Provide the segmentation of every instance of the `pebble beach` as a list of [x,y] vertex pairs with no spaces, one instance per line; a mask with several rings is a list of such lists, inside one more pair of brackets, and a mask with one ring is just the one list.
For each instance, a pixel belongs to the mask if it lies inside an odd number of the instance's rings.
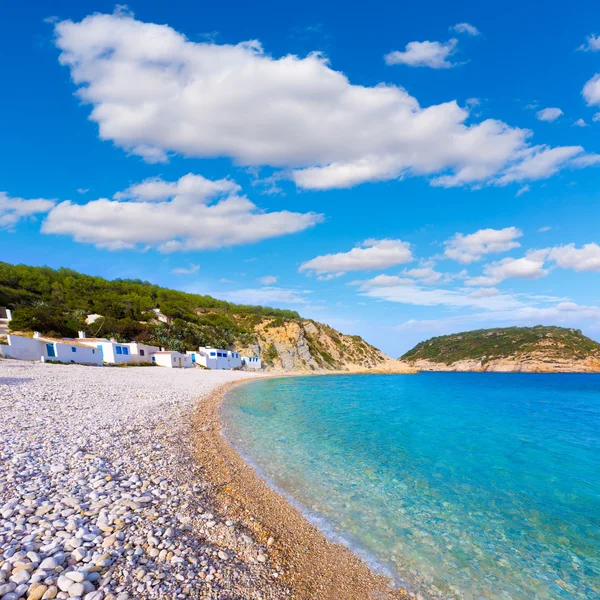
[[332,543],[256,475],[222,437],[218,414],[223,388],[261,375],[236,371],[175,370],[149,367],[119,368],[33,363],[0,359],[0,600],[47,599],[123,600],[149,598],[274,599],[293,598],[348,599],[396,597],[385,580],[372,574],[363,562],[346,549]]
[[288,595],[268,563],[268,548],[257,543],[252,536],[224,513],[216,513],[210,486],[202,479],[201,468],[193,458],[190,431],[193,411],[199,398],[226,382],[254,376],[239,372],[137,368],[98,368],[75,365],[48,365],[0,359],[0,595],[1,600],[68,598],[91,600],[124,600],[136,598],[284,598]]

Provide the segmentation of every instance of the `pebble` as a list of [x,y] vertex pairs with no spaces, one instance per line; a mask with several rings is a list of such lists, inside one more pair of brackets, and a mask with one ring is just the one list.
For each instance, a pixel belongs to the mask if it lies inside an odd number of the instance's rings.
[[275,600],[289,596],[274,579],[262,552],[254,560],[248,550],[254,539],[240,531],[233,519],[214,510],[214,503],[190,454],[191,420],[199,396],[231,380],[245,377],[249,374],[221,371],[150,369],[117,369],[43,364],[0,359],[0,600],[112,600],[240,597],[239,589],[254,590],[252,599]]

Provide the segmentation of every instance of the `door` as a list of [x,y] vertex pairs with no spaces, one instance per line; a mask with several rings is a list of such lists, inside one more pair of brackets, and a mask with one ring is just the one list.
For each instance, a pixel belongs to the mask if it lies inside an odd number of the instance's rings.
[[180,367],[182,367],[182,361],[181,357],[178,357],[179,368]]
[[55,348],[54,344],[51,343],[47,343],[46,346],[48,357],[56,357]]

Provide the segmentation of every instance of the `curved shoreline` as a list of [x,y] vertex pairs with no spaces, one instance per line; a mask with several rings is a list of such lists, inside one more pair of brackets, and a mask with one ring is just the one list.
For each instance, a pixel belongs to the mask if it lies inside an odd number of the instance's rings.
[[223,428],[220,418],[220,408],[226,393],[235,386],[253,381],[231,382],[199,400],[194,419],[193,433],[195,454],[206,479],[212,483],[216,499],[261,541],[267,550],[268,562],[284,584],[289,587],[289,597],[301,599],[330,600],[389,600],[409,597],[403,590],[393,589],[391,580],[372,572],[364,561],[345,546],[332,542],[282,495],[269,486],[222,435]]

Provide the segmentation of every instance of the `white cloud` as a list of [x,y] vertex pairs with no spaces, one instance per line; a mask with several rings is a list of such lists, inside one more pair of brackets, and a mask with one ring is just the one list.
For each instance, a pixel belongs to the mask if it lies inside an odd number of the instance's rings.
[[371,239],[364,242],[359,246],[347,252],[319,256],[302,264],[299,268],[300,272],[305,271],[314,272],[319,275],[326,273],[344,273],[350,271],[357,271],[377,269],[382,269],[411,262],[413,258],[409,243],[398,240],[389,239],[375,240]]
[[414,41],[407,44],[404,51],[393,51],[384,56],[386,64],[391,65],[403,64],[414,67],[428,67],[436,69],[449,68],[457,65],[447,60],[455,52],[458,41],[455,39],[451,39],[444,43],[433,41],[426,41],[420,42]]
[[586,272],[591,271],[596,272],[600,272],[600,246],[595,243],[584,244],[581,248],[577,248],[574,243],[566,245],[552,248],[548,250],[548,258],[553,261],[560,267],[568,269],[572,269],[578,272]]
[[538,111],[535,116],[541,121],[551,122],[554,121],[564,114],[560,108],[553,107],[549,107]]
[[424,320],[409,320],[395,328],[399,331],[429,332],[439,335],[463,331],[474,328],[500,326],[507,323],[513,324],[534,326],[539,324],[589,328],[600,320],[600,307],[596,306],[580,305],[570,301],[564,301],[551,306],[544,307],[532,306],[523,306],[508,310],[502,310],[460,315],[440,319]]
[[600,112],[598,112],[593,115],[592,120],[594,122],[599,122],[600,120]]
[[458,23],[449,29],[459,33],[464,33],[472,36],[476,36],[481,35],[480,31],[474,26],[468,23],[464,22],[462,23]]
[[592,34],[588,36],[587,35],[585,43],[580,46],[577,50],[590,51],[600,51],[600,37]]
[[473,97],[471,98],[467,98],[466,100],[466,104],[473,107],[479,106],[481,103],[480,99],[476,98],[477,97]]
[[519,189],[515,195],[515,197],[519,197],[525,193],[529,192],[531,189],[530,185],[526,184]]
[[549,231],[553,228],[550,226],[542,226],[544,227],[540,227],[537,231],[542,233],[545,232]]
[[522,306],[521,302],[515,297],[509,294],[479,295],[466,290],[426,289],[419,286],[400,285],[385,287],[373,287],[364,291],[363,295],[393,302],[422,306],[430,306],[467,307],[488,310],[502,310]]
[[274,287],[255,288],[235,290],[230,292],[219,292],[212,294],[217,297],[231,302],[254,305],[283,304],[306,304],[308,301],[307,296],[310,292],[303,290],[297,290]]
[[506,258],[500,261],[489,264],[484,267],[484,277],[474,277],[467,279],[466,285],[471,286],[494,286],[509,278],[526,279],[537,279],[546,276],[549,271],[544,269],[544,256],[536,252],[532,252],[524,257],[516,259],[512,258]]
[[76,191],[80,194],[87,194],[85,193],[89,192],[89,188],[78,188]]
[[408,276],[419,280],[423,283],[428,284],[432,284],[438,282],[443,278],[443,274],[435,270],[431,267],[424,267],[420,268],[416,268],[404,271],[403,274]]
[[378,287],[392,287],[402,285],[414,285],[414,280],[407,278],[402,278],[398,276],[393,276],[382,274],[368,280],[358,280],[354,281],[349,285],[358,286],[360,290],[367,290]]
[[259,278],[259,282],[267,286],[277,283],[278,277],[270,275]]
[[450,239],[445,242],[446,248],[444,253],[446,257],[457,261],[464,264],[468,264],[480,260],[485,254],[505,252],[520,246],[519,242],[514,241],[523,235],[522,231],[515,227],[508,227],[501,229],[483,229],[471,234],[467,234],[457,233]]
[[600,74],[595,74],[592,78],[587,81],[582,91],[582,94],[588,106],[595,106],[600,105]]
[[50,211],[41,229],[45,233],[70,235],[76,240],[112,250],[142,247],[156,247],[163,252],[200,249],[215,249],[220,247],[252,243],[262,240],[298,232],[313,226],[322,220],[322,216],[314,213],[274,212],[263,212],[246,197],[238,194],[239,186],[229,179],[210,181],[201,176],[189,174],[174,182],[155,179],[145,181],[115,195],[113,200],[102,198],[83,204],[76,204],[69,201],[60,203]]
[[436,185],[492,184],[508,166],[521,162],[530,132],[493,119],[466,125],[471,113],[453,101],[424,107],[401,87],[385,84],[373,86],[352,85],[343,73],[333,70],[325,57],[315,52],[303,57],[288,55],[279,58],[268,55],[256,39],[235,45],[191,41],[168,26],[141,22],[122,11],[112,15],[94,14],[79,22],[63,21],[54,26],[61,63],[69,68],[80,99],[92,107],[90,118],[99,126],[99,136],[149,161],[165,161],[173,151],[188,157],[229,157],[242,166],[269,166],[291,178],[298,186],[309,189],[345,188],[365,182],[387,180],[405,176],[429,176],[445,174],[432,182]]
[[317,276],[317,280],[320,281],[329,281],[340,277],[344,275],[346,273],[342,272],[339,272],[335,273],[330,273],[325,275],[321,275]]
[[227,284],[233,283],[233,281],[229,279],[225,278],[221,278],[219,281],[220,283]]
[[587,127],[588,125],[583,118],[579,118],[578,120],[573,123],[573,126],[582,127]]
[[590,165],[578,165],[576,161],[580,158],[590,159],[593,155],[588,155],[580,156],[584,150],[581,146],[568,146],[552,148],[545,146],[536,146],[523,153],[523,160],[508,168],[502,176],[498,178],[497,185],[505,185],[515,182],[521,182],[527,180],[538,180],[550,177],[565,166],[569,165],[574,167]]
[[471,297],[491,297],[496,296],[500,293],[498,289],[494,287],[483,287],[473,291],[468,295]]
[[177,275],[190,275],[196,273],[200,268],[200,266],[196,264],[191,264],[188,268],[182,267],[174,268],[171,272]]
[[30,218],[36,215],[46,213],[55,205],[55,200],[41,199],[43,198],[33,199],[27,199],[11,197],[5,192],[0,192],[0,229],[9,229],[15,226],[20,220]]

